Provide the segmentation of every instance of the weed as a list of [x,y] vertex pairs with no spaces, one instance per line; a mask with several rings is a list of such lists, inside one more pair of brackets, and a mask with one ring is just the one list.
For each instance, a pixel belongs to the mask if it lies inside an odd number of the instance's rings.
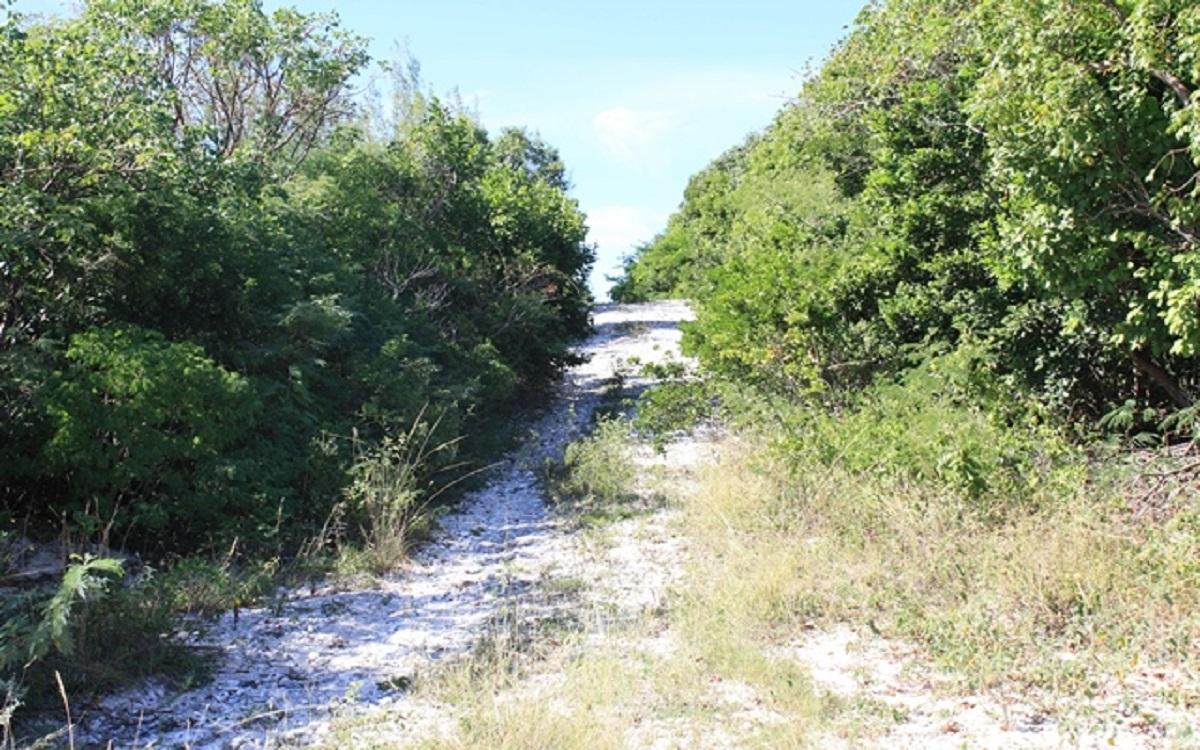
[[550,497],[561,504],[569,505],[572,512],[582,519],[592,515],[594,522],[618,515],[621,507],[635,500],[638,474],[630,444],[631,438],[627,422],[619,419],[601,419],[590,435],[567,446],[561,464],[548,463],[543,467],[542,479]]
[[133,580],[121,581],[121,564],[117,560],[81,556],[68,566],[57,588],[29,590],[3,600],[4,625],[0,629],[0,654],[5,672],[14,676],[0,683],[5,698],[0,708],[0,735],[11,736],[18,708],[36,711],[62,704],[62,692],[87,695],[109,690],[151,674],[161,674],[181,684],[203,677],[208,666],[204,656],[183,647],[174,636],[177,595],[170,582],[157,579],[150,571]]
[[387,571],[406,558],[413,542],[428,529],[428,518],[424,514],[425,507],[454,483],[448,484],[431,492],[425,492],[421,482],[425,468],[437,454],[452,451],[462,438],[457,438],[438,443],[433,443],[440,419],[427,424],[421,413],[405,434],[384,439],[376,446],[361,453],[351,469],[352,481],[346,493],[349,501],[363,520],[362,538],[369,568],[378,573]]

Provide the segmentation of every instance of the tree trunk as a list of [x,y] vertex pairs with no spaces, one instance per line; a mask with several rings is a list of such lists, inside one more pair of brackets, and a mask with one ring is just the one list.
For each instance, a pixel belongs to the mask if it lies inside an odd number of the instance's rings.
[[1131,349],[1129,353],[1134,366],[1140,371],[1146,375],[1168,395],[1173,403],[1180,408],[1186,408],[1193,405],[1193,400],[1180,386],[1174,377],[1139,351]]

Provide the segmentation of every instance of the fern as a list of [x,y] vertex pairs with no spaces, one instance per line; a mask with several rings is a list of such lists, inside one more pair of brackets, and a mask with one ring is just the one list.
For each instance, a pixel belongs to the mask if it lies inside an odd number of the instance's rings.
[[123,564],[120,560],[83,555],[67,567],[59,584],[50,596],[47,590],[29,590],[0,599],[0,747],[10,737],[13,715],[20,707],[31,677],[30,669],[54,650],[69,656],[74,649],[72,615],[77,603],[97,599],[106,591],[111,578],[123,575]]
[[105,592],[110,576],[122,576],[124,571],[122,561],[110,558],[98,558],[91,555],[85,555],[67,568],[57,590],[47,603],[30,639],[27,667],[47,655],[52,648],[68,656],[73,651],[74,645],[71,630],[70,616],[76,602],[97,598]]
[[1189,407],[1178,410],[1164,419],[1161,426],[1164,431],[1181,436],[1190,436],[1195,437],[1200,424],[1200,400]]

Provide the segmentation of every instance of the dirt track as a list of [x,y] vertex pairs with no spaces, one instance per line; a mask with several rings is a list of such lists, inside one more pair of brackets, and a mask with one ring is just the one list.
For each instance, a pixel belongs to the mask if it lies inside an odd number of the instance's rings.
[[632,356],[649,363],[678,351],[678,322],[691,316],[687,305],[673,301],[640,305],[605,305],[595,309],[595,334],[577,350],[589,360],[567,372],[555,400],[532,426],[528,439],[493,472],[484,488],[469,495],[455,512],[440,520],[438,533],[405,568],[361,590],[303,589],[284,592],[275,606],[228,614],[195,641],[220,653],[216,674],[208,684],[176,695],[158,683],[109,697],[81,723],[85,742],[102,745],[112,740],[115,747],[209,748],[273,746],[279,742],[301,742],[323,730],[332,713],[393,706],[404,701],[406,679],[429,663],[470,648],[502,601],[539,578],[547,569],[571,563],[570,530],[548,513],[534,470],[546,458],[557,458],[566,444],[591,424],[593,414],[618,367]]

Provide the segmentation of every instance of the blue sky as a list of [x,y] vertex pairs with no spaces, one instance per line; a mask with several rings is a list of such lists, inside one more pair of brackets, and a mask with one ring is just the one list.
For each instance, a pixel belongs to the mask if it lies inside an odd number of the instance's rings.
[[[630,0],[486,2],[482,0],[439,0],[420,2],[301,0],[263,0],[268,8],[291,4],[303,10],[337,10],[346,27],[372,39],[372,53],[378,59],[394,59],[401,44],[420,61],[424,80],[440,93],[457,87],[466,103],[476,108],[489,130],[514,124],[528,127],[560,150],[572,178],[574,193],[589,216],[590,240],[599,246],[592,288],[602,297],[608,286],[603,276],[615,273],[623,256],[658,232],[680,201],[687,178],[752,131],[766,126],[788,97],[796,93],[805,64],[819,61],[843,35],[865,0],[690,0]],[[73,4],[60,0],[16,0],[18,12],[67,12]]]

